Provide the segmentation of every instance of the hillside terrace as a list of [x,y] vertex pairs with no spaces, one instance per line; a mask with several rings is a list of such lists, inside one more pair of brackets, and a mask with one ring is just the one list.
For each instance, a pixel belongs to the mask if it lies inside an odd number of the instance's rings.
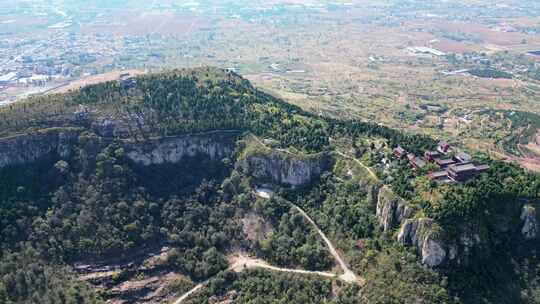
[[473,162],[473,158],[468,153],[459,152],[452,156],[451,153],[453,149],[448,143],[440,142],[436,151],[432,151],[428,150],[424,152],[424,156],[420,157],[412,153],[408,153],[406,150],[399,146],[393,150],[394,156],[398,159],[402,159],[406,157],[413,170],[418,170],[423,168],[430,163],[435,165],[440,169],[437,171],[429,172],[428,175],[431,180],[442,182],[464,182],[489,169],[489,166],[482,164],[478,165]]

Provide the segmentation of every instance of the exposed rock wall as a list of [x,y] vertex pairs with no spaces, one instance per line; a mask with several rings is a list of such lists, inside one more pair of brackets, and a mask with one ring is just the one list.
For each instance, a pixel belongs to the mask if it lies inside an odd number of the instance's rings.
[[213,160],[220,160],[227,157],[231,157],[234,152],[237,133],[227,133],[225,134],[214,133],[202,135],[194,135],[179,137],[162,138],[148,141],[143,143],[130,143],[126,144],[127,154],[128,158],[137,163],[145,166],[168,163],[177,163],[187,156],[191,157],[202,154],[209,156]]
[[[137,163],[144,165],[171,163],[177,163],[184,157],[205,154],[214,160],[219,160],[233,155],[238,132],[209,132],[205,134],[155,139],[142,142],[125,142],[125,147],[127,151],[127,157]],[[73,151],[73,147],[79,143],[79,139],[82,129],[74,128],[57,128],[0,139],[0,169],[7,166],[31,163],[53,153],[61,158],[70,157]]]
[[72,151],[71,147],[77,139],[80,130],[76,129],[65,129],[59,128],[45,130],[29,134],[19,135],[7,138],[0,139],[0,168],[13,165],[18,165],[30,163],[51,154],[55,154],[62,158],[70,157]]
[[449,255],[447,251],[446,244],[440,240],[436,232],[436,224],[430,218],[422,218],[418,219],[407,219],[400,228],[397,238],[398,242],[404,245],[411,246],[415,246],[420,254],[421,262],[430,267],[435,267],[441,265]]
[[429,218],[417,216],[417,209],[408,202],[398,196],[387,186],[380,187],[377,197],[376,212],[380,227],[383,232],[389,234],[397,229],[396,241],[406,246],[411,246],[417,248],[421,262],[425,265],[431,267],[436,267],[451,263],[460,264],[467,264],[474,248],[480,248],[482,245],[478,230],[472,225],[468,224],[461,227],[456,227],[457,237],[450,238],[445,231],[441,229],[436,222]]
[[524,238],[528,240],[532,240],[537,238],[538,234],[539,226],[537,214],[536,209],[533,205],[529,204],[523,206],[520,218],[522,224],[521,228],[521,232]]
[[330,168],[332,163],[332,159],[329,155],[325,154],[310,156],[297,156],[283,152],[271,150],[273,151],[250,153],[242,158],[238,164],[241,170],[245,173],[261,181],[270,182],[296,187],[308,184],[315,179],[319,177],[322,173]]
[[435,222],[431,219],[427,218],[415,218],[413,219],[407,219],[400,228],[397,237],[397,241],[403,245],[416,247],[420,255],[422,263],[430,267],[436,267],[444,264],[449,265],[465,265],[469,264],[472,255],[479,252],[488,253],[487,248],[484,248],[485,243],[481,239],[478,228],[470,224],[466,224],[456,228],[457,236],[450,238],[444,230]]
[[377,198],[376,213],[381,228],[384,233],[391,233],[395,228],[400,228],[396,240],[400,243],[406,246],[413,246],[417,248],[422,264],[432,267],[438,266],[445,262],[450,254],[448,247],[440,238],[439,228],[430,218],[413,218],[417,210],[403,199],[395,194],[389,187],[384,186],[380,188]]
[[388,232],[400,225],[401,225],[404,220],[409,218],[414,215],[415,209],[405,200],[393,193],[391,189],[386,186],[382,186],[379,191],[377,197],[376,213],[380,226],[384,232]]

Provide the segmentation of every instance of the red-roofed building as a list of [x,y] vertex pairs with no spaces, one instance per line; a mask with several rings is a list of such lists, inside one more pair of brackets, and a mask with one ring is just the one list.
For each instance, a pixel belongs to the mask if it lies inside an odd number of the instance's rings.
[[433,161],[440,156],[440,153],[437,151],[433,151],[427,150],[426,152],[425,150],[424,156],[426,160],[431,162]]
[[393,151],[394,156],[400,159],[407,155],[407,151],[400,146],[397,146]]
[[464,164],[470,163],[472,160],[472,156],[466,153],[461,152],[461,153],[456,154],[454,158],[456,161],[456,162]]
[[448,175],[452,180],[459,181],[466,181],[471,178],[479,174],[488,170],[490,166],[486,165],[481,165],[477,166],[472,163],[467,163],[465,164],[455,164],[448,167]]
[[456,163],[453,159],[442,159],[438,158],[437,160],[436,158],[434,162],[442,169],[447,168],[447,167]]
[[425,160],[424,160],[421,158],[415,156],[415,155],[411,153],[407,155],[409,162],[413,167],[414,169],[418,169],[423,168],[426,164]]
[[437,171],[435,172],[430,172],[428,175],[428,177],[432,180],[438,181],[449,180],[447,171]]
[[448,153],[450,149],[450,145],[446,142],[440,142],[437,148],[437,152],[438,151],[443,154],[447,154]]

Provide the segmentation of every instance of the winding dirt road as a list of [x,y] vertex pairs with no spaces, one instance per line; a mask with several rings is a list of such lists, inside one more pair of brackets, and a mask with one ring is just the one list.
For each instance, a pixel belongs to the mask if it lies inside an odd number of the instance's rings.
[[[269,265],[268,263],[260,259],[256,259],[240,253],[229,256],[229,266],[228,270],[232,270],[238,273],[245,271],[247,269],[251,269],[260,268],[278,272],[301,274],[302,275],[312,275],[325,277],[330,278],[337,278],[348,282],[350,281],[345,280],[333,273],[327,272],[315,271],[311,271],[299,269],[282,268]],[[186,300],[192,295],[208,284],[209,280],[200,283],[177,299],[173,304],[180,304]]]
[[377,181],[379,181],[379,178],[372,169],[364,164],[359,160],[353,157],[347,155],[339,151],[336,151],[337,154],[343,157],[354,161],[369,172],[370,176],[376,180]]
[[[232,270],[236,272],[241,272],[247,269],[260,268],[278,272],[293,273],[307,275],[315,275],[330,278],[336,278],[348,283],[355,283],[360,285],[364,285],[364,279],[356,275],[348,266],[335,248],[335,247],[315,222],[304,210],[290,202],[289,203],[293,208],[299,212],[315,229],[321,237],[329,249],[329,250],[344,273],[338,276],[334,273],[317,271],[311,271],[299,269],[283,268],[273,266],[262,260],[253,258],[243,254],[236,254],[229,257],[229,270]],[[189,291],[184,294],[176,300],[173,304],[180,304],[188,298],[206,285],[208,281],[199,284]],[[268,199],[274,194],[270,189],[257,189],[253,192],[261,198]]]
[[339,276],[339,279],[351,283],[357,283],[362,284],[363,280],[355,275],[350,269],[337,251],[334,246],[331,242],[322,231],[308,214],[303,210],[299,207],[291,203],[293,206],[293,208],[300,212],[304,217],[315,229],[324,241],[337,262],[341,268],[343,272],[343,274]]
[[[314,228],[326,244],[329,250],[342,270],[343,274],[339,276],[339,279],[351,283],[356,283],[363,284],[363,279],[356,276],[348,266],[335,248],[335,247],[332,243],[311,217],[302,209],[298,206],[290,202],[288,203],[303,216]],[[262,189],[256,189],[255,194],[260,197],[266,199],[270,198],[273,194],[272,190]]]
[[188,298],[193,294],[199,290],[203,287],[209,282],[207,281],[204,282],[199,284],[194,287],[194,288],[187,292],[176,300],[173,304],[179,304],[186,300]]
[[230,269],[236,272],[241,272],[247,269],[256,268],[260,268],[278,272],[295,273],[297,274],[321,276],[331,278],[337,278],[337,275],[329,272],[313,271],[304,270],[300,269],[282,268],[269,265],[268,263],[262,260],[253,258],[242,254],[240,254],[229,257]]

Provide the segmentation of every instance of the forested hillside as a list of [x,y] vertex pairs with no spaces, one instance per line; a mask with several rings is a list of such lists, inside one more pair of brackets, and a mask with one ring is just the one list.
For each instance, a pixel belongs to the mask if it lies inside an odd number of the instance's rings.
[[[399,145],[415,153],[434,148],[437,141],[427,136],[408,134],[369,122],[345,121],[314,115],[262,92],[234,73],[208,68],[143,75],[128,82],[110,82],[94,85],[63,95],[48,95],[0,108],[0,302],[5,303],[101,303],[111,299],[127,303],[169,302],[200,282],[207,285],[188,300],[193,303],[232,299],[239,303],[519,303],[540,303],[538,245],[536,234],[524,234],[522,228],[537,225],[535,209],[540,197],[540,178],[510,164],[479,156],[490,165],[490,170],[463,184],[438,184],[427,179],[423,171],[412,171],[405,162],[392,159],[391,149]],[[430,223],[416,237],[449,247],[447,260],[433,268],[422,264],[424,247],[398,241],[406,224]],[[329,274],[325,279],[297,274],[279,274],[262,270],[231,271],[231,255],[248,254],[274,266]],[[302,208],[335,245],[362,284],[339,279],[339,268],[322,238],[297,208]],[[266,200],[254,194],[259,187],[270,187],[276,195]],[[295,187],[285,183],[290,177],[309,176],[308,182]],[[134,263],[145,252],[164,252],[152,256],[152,262]],[[320,156],[326,166],[311,170]],[[169,281],[158,281],[164,277],[175,277]],[[387,203],[385,193],[394,195]],[[470,237],[470,244],[461,241]]]
[[90,86],[66,95],[52,95],[35,98],[0,110],[0,134],[7,135],[55,126],[82,125],[89,122],[92,116],[102,118],[114,118],[114,123],[122,127],[115,131],[118,136],[134,138],[145,138],[155,135],[174,135],[220,129],[237,129],[251,132],[260,136],[272,138],[278,141],[281,147],[293,147],[302,151],[311,152],[329,149],[328,139],[332,136],[347,136],[370,135],[382,136],[389,139],[392,146],[400,144],[413,150],[432,146],[436,143],[428,137],[404,134],[377,124],[354,121],[345,122],[314,116],[296,107],[253,88],[249,82],[233,73],[211,68],[203,68],[192,70],[180,70],[137,77],[135,84],[124,84],[115,81]]

